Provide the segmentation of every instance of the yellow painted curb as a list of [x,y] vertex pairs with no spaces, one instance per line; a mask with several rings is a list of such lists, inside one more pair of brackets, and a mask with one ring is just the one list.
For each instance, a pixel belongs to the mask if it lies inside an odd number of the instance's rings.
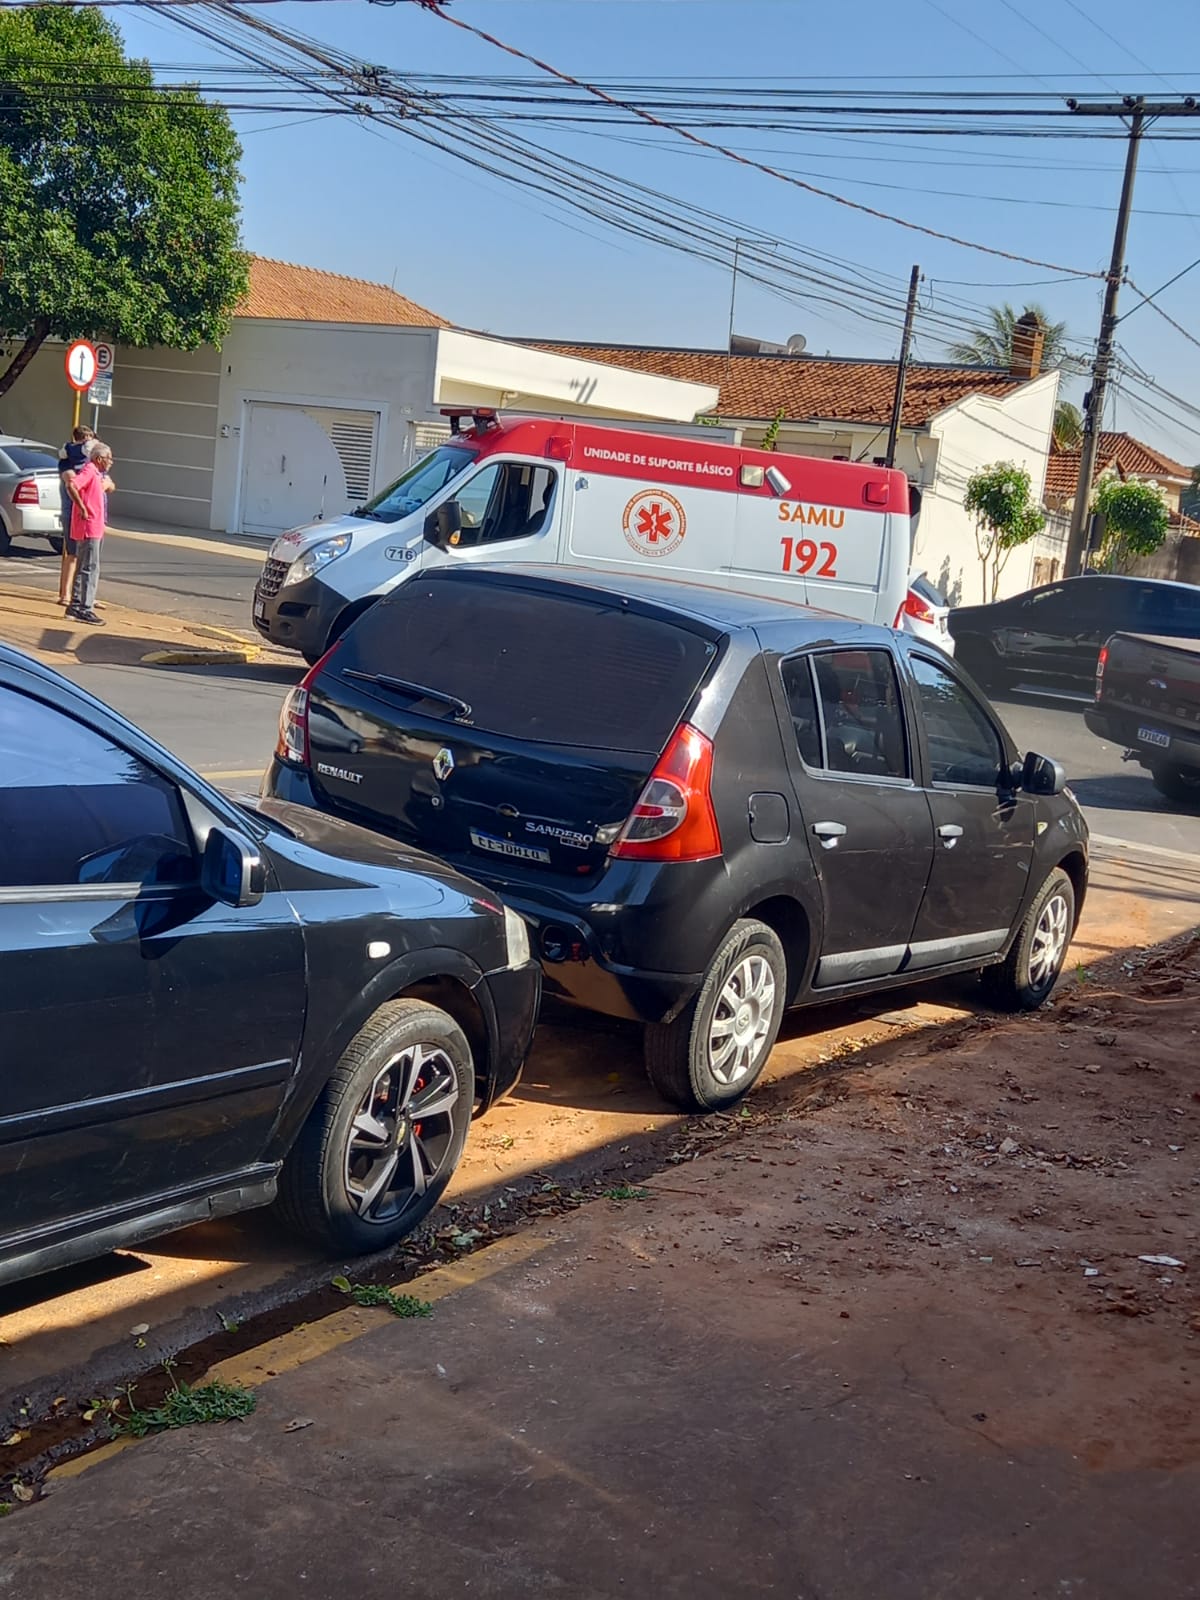
[[140,659],[141,663],[162,666],[204,665],[211,664],[249,664],[257,660],[261,652],[257,646],[236,650],[193,650],[157,651],[143,655]]
[[[212,1366],[196,1384],[217,1381],[255,1389],[395,1320],[386,1307],[366,1308],[351,1305],[310,1324],[302,1324],[284,1334]],[[559,1235],[545,1226],[506,1237],[462,1260],[436,1268],[394,1288],[394,1292],[434,1302],[460,1292],[527,1261],[556,1242]],[[125,1435],[49,1470],[45,1476],[48,1483],[77,1478],[92,1467],[145,1440]]]
[[242,633],[214,625],[191,623],[185,623],[186,630],[197,637],[231,642],[240,646],[256,649],[261,648],[258,641]]

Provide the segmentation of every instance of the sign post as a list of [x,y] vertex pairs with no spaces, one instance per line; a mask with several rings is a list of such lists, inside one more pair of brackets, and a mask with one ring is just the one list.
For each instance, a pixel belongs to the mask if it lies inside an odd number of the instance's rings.
[[89,342],[78,339],[68,347],[65,358],[65,368],[68,381],[75,393],[73,426],[78,426],[82,393],[91,386],[97,371],[97,352]]

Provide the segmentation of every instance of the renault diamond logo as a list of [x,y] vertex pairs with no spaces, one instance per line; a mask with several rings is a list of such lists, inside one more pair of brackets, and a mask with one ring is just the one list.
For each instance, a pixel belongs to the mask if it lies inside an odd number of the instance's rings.
[[433,767],[435,774],[439,781],[445,781],[451,774],[455,767],[454,757],[450,749],[444,747],[438,751],[433,760]]

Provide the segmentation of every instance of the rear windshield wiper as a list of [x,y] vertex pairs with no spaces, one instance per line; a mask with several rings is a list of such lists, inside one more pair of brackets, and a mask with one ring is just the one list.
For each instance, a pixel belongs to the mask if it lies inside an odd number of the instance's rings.
[[344,677],[366,682],[444,704],[454,711],[457,720],[465,720],[471,716],[472,708],[467,702],[450,694],[407,680],[386,674],[373,673],[347,668],[342,672]]

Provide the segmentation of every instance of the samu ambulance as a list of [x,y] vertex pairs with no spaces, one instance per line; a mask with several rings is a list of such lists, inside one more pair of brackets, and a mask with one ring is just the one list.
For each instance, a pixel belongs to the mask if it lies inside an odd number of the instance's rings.
[[499,418],[494,411],[449,412],[453,435],[368,504],[343,517],[295,529],[273,541],[252,603],[255,626],[267,639],[315,661],[369,605],[421,570],[474,563],[546,561],[669,577],[808,604],[854,618],[893,626],[906,597],[914,492],[898,470],[565,420]]

